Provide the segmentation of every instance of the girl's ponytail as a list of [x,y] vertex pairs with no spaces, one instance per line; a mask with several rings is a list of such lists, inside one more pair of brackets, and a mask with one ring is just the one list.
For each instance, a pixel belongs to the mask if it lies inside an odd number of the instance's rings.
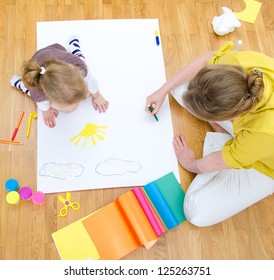
[[37,62],[33,60],[28,60],[30,61],[25,61],[23,64],[23,69],[22,80],[26,87],[31,88],[35,88],[40,87],[40,79],[41,77],[46,71],[45,67],[40,67]]

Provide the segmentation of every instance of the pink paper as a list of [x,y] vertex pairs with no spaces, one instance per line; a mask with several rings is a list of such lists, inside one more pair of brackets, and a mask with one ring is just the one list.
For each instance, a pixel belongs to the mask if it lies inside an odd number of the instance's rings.
[[132,190],[134,193],[146,216],[150,223],[157,236],[158,237],[165,233],[167,231],[164,225],[156,212],[149,201],[141,187],[137,187]]

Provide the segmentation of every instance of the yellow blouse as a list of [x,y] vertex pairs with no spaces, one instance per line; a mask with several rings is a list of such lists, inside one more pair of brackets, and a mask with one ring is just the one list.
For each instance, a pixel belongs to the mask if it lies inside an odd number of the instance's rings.
[[234,42],[226,42],[219,50],[215,52],[208,64],[231,64],[238,65],[246,69],[247,72],[251,72],[255,68],[263,72],[264,92],[264,97],[256,106],[252,111],[244,114],[237,120],[233,120],[233,126],[235,137],[226,142],[222,150],[222,157],[227,166],[231,168],[253,168],[270,177],[274,178],[274,59],[258,52],[252,51],[236,51],[232,50]]

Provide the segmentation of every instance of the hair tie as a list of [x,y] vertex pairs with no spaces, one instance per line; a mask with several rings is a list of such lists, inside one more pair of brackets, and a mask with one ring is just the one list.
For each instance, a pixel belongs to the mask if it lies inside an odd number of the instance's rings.
[[43,75],[46,71],[45,67],[42,66],[41,69],[40,74]]
[[254,95],[250,94],[246,94],[242,96],[243,101],[244,100],[251,99],[254,101],[255,101],[257,97]]
[[263,71],[258,68],[253,68],[252,71],[252,73],[254,73],[261,76],[262,78],[264,74],[264,71]]

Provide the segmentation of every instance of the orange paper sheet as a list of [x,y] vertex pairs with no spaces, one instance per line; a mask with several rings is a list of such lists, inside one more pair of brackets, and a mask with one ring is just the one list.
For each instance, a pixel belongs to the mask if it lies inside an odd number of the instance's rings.
[[95,245],[101,260],[116,260],[121,258],[129,253],[138,247],[138,245],[120,210],[116,201],[102,208],[95,213],[84,220],[82,222],[91,239]]
[[148,249],[154,245],[158,238],[155,233],[145,214],[136,197],[132,191],[130,191],[125,193],[118,198],[118,202],[128,223],[132,229],[139,245],[144,245]]
[[122,195],[115,201],[102,208],[82,221],[83,224],[91,239],[95,245],[101,260],[112,260],[119,259],[126,255],[141,245],[144,245],[147,249],[154,245],[158,238],[157,237],[147,218],[137,200],[133,192],[129,191]]

